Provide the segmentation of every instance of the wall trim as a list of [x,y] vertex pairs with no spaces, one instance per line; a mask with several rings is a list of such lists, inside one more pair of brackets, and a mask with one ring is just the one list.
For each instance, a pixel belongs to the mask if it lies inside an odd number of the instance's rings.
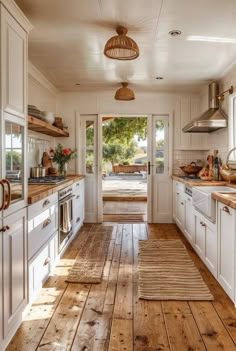
[[42,86],[48,90],[56,96],[57,95],[61,92],[36,68],[32,63],[33,62],[28,61],[28,75],[38,82]]
[[0,0],[0,4],[2,4],[6,9],[16,20],[23,28],[24,30],[28,32],[33,29],[33,26],[27,18],[23,13],[17,4],[12,0]]

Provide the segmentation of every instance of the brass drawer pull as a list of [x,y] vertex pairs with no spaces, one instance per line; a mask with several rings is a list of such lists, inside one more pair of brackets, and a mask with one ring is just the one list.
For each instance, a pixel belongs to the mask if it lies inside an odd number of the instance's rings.
[[79,186],[80,184],[81,183],[76,183],[76,186]]
[[51,259],[50,257],[47,257],[44,262],[44,266],[48,265],[50,263]]
[[183,201],[182,203],[181,201],[181,205],[184,205]]
[[80,220],[80,217],[78,217],[76,221],[77,224]]
[[47,198],[43,203],[42,207],[43,205],[43,207],[48,205],[49,203],[50,205],[50,202]]
[[230,211],[228,207],[226,206],[223,207],[223,211],[225,211],[225,212],[230,214]]
[[50,218],[46,219],[43,223],[43,228],[47,227],[51,222],[51,219]]

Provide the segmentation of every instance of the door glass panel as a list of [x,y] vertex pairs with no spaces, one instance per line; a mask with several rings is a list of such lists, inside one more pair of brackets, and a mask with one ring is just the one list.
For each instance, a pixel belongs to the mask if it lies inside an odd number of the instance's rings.
[[11,202],[17,201],[23,198],[23,193],[24,165],[23,144],[24,128],[21,126],[11,122],[5,121],[5,161],[6,173],[5,178],[10,182],[11,186]]
[[156,174],[164,174],[165,170],[165,125],[165,121],[163,120],[158,120],[156,121],[155,132],[156,139],[155,146],[156,144],[155,151],[155,164]]
[[86,121],[86,146],[89,147],[93,147],[94,145],[94,121]]
[[86,152],[86,173],[93,174],[94,172],[94,150],[87,149]]

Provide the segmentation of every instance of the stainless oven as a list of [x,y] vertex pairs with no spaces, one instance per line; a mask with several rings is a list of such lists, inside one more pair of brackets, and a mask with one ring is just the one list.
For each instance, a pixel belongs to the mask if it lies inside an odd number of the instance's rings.
[[73,197],[72,192],[72,186],[69,186],[59,191],[59,252],[62,250],[65,245],[72,235],[72,219],[73,221],[72,200]]

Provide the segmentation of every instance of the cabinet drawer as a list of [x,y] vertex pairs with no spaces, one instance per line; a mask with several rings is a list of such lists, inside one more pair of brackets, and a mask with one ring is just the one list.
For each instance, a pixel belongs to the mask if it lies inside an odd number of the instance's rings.
[[58,209],[57,204],[55,204],[32,219],[28,221],[28,257],[31,258],[47,241],[50,237],[58,228]]
[[82,180],[74,182],[72,186],[73,192],[74,195],[81,194],[82,188]]
[[33,299],[47,277],[50,271],[50,251],[49,244],[44,247],[44,248],[38,255],[29,262],[29,300],[31,303]]
[[58,203],[58,193],[55,193],[43,199],[28,207],[28,218],[29,220],[33,218],[43,211],[49,208],[54,204]]

